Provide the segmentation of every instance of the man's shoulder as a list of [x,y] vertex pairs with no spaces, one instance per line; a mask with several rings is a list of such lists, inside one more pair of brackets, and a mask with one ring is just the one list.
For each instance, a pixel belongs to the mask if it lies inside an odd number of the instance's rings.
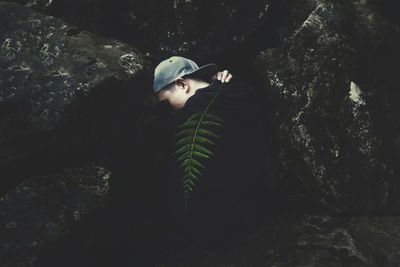
[[240,92],[243,94],[253,94],[254,92],[254,88],[247,83],[247,82],[239,80],[235,80],[237,81],[233,81],[226,83],[224,83],[223,86],[225,89],[224,91],[236,92]]
[[198,92],[192,100],[200,100],[200,102],[210,99],[218,92],[217,101],[226,98],[230,98],[234,99],[243,100],[244,98],[252,96],[255,92],[254,88],[247,83],[243,81],[239,80],[233,80],[227,83],[223,83],[218,80],[212,82],[212,86],[202,89],[198,90]]

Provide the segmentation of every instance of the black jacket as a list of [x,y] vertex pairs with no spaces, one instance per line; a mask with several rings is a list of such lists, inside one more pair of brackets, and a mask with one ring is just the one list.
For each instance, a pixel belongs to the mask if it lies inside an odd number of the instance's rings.
[[207,146],[214,154],[212,158],[200,161],[205,167],[190,195],[185,213],[182,183],[183,171],[176,160],[177,156],[171,155],[169,164],[170,168],[169,172],[166,176],[166,183],[169,188],[169,199],[175,218],[182,218],[183,225],[188,236],[195,241],[207,246],[234,237],[235,233],[244,233],[256,222],[260,211],[260,188],[265,178],[263,165],[264,159],[266,133],[264,115],[261,99],[254,89],[241,82],[222,83],[216,79],[208,86],[197,90],[195,94],[188,99],[184,107],[175,112],[169,133],[171,144],[170,149],[176,150],[175,144],[178,139],[172,136],[179,131],[178,126],[185,122],[192,114],[203,111],[216,93],[218,88],[222,86],[221,90],[208,112],[219,117],[223,120],[222,127],[212,126],[208,127],[220,137],[215,140],[215,146]]

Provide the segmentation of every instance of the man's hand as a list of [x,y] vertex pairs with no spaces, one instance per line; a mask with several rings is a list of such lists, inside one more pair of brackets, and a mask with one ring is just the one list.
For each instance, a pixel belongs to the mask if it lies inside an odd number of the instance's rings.
[[232,78],[233,77],[232,74],[230,74],[228,70],[223,70],[225,71],[219,72],[216,74],[216,78],[222,82],[223,83],[228,83]]

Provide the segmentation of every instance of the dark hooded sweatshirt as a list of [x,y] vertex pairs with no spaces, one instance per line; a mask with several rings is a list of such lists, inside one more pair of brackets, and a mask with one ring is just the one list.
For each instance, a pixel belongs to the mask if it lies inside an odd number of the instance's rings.
[[234,81],[222,84],[219,80],[215,80],[208,86],[197,90],[195,94],[188,99],[183,108],[176,111],[170,132],[171,140],[171,149],[177,149],[174,145],[178,139],[171,137],[179,131],[178,126],[185,122],[192,114],[203,111],[217,92],[218,87],[222,86],[221,90],[208,112],[219,117],[223,120],[222,127],[212,126],[207,127],[220,137],[215,140],[215,145],[206,147],[215,154],[209,159],[199,159],[205,167],[195,184],[185,207],[182,183],[183,171],[176,160],[177,156],[171,156],[170,169],[169,174],[165,176],[168,193],[168,201],[171,208],[171,213],[179,226],[184,229],[189,240],[206,247],[218,246],[237,236],[245,233],[256,224],[260,213],[260,201],[261,187],[265,178],[263,165],[265,148],[265,140],[264,113],[261,103],[260,98],[252,88],[243,83]]

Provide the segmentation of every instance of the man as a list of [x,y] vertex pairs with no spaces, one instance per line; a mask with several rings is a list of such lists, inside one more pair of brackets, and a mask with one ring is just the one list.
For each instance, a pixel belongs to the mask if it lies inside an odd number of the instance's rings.
[[[209,83],[201,79],[207,80],[207,75],[209,77],[217,72],[217,66],[214,64],[208,64],[199,68],[195,62],[189,59],[184,58],[182,57],[175,56],[163,61],[156,67],[154,75],[154,83],[153,87],[154,91],[157,95],[159,101],[167,100],[174,109],[182,108],[190,97],[194,95],[197,90],[204,87],[209,86]],[[232,79],[232,75],[226,69],[222,72],[218,72],[216,78],[223,83],[228,82]]]
[[[227,243],[248,232],[250,228],[257,224],[260,213],[260,187],[264,178],[263,163],[265,148],[265,130],[261,116],[263,112],[262,105],[254,90],[243,83],[231,81],[232,75],[227,71],[217,72],[217,64],[208,64],[200,67],[193,61],[183,57],[174,56],[163,61],[155,68],[153,90],[159,102],[167,101],[174,110],[173,119],[168,123],[170,127],[167,131],[171,141],[170,149],[178,153],[176,144],[181,139],[173,138],[185,122],[195,114],[210,114],[208,118],[218,118],[220,123],[215,122],[205,126],[204,133],[209,133],[218,138],[208,140],[208,147],[201,148],[204,153],[196,153],[204,157],[197,159],[199,164],[197,178],[190,181],[190,198],[184,194],[184,183],[188,181],[187,170],[194,166],[190,166],[184,169],[178,164],[176,155],[170,157],[168,165],[169,169],[165,175],[165,187],[170,216],[176,227],[177,231],[183,230],[189,242],[199,247],[209,249],[227,245]],[[207,150],[210,154],[203,156]],[[200,173],[200,166],[204,167]]]
[[[212,237],[222,240],[220,233],[223,233],[221,224],[227,225],[226,229],[230,229],[226,221],[232,217],[229,213],[217,211],[229,205],[224,201],[215,200],[215,192],[230,201],[238,202],[236,196],[228,196],[232,192],[241,191],[231,187],[236,183],[228,184],[222,191],[209,189],[224,181],[223,177],[215,180],[215,176],[221,176],[220,171],[227,168],[227,164],[232,162],[231,155],[235,155],[231,148],[223,149],[224,143],[229,146],[240,131],[236,129],[234,135],[218,132],[223,142],[216,142],[216,146],[211,148],[215,153],[215,157],[204,163],[207,168],[189,199],[187,212],[185,214],[185,202],[182,184],[182,171],[179,167],[173,154],[176,148],[174,136],[181,122],[188,118],[192,113],[204,109],[210,96],[213,96],[218,85],[233,85],[232,76],[227,71],[219,72],[215,64],[209,64],[200,68],[193,61],[180,57],[171,57],[155,69],[154,94],[145,100],[136,121],[131,118],[131,114],[136,114],[138,105],[126,105],[125,117],[116,120],[113,132],[118,134],[115,139],[116,143],[112,147],[112,177],[110,187],[111,194],[110,209],[110,247],[112,264],[119,266],[147,266],[151,262],[161,260],[186,246],[186,241],[199,246],[208,247],[208,244],[217,244]],[[233,129],[244,126],[239,120],[237,124],[231,123],[231,118],[236,119],[234,114],[225,114],[234,110],[230,106],[240,107],[234,103],[228,104],[230,94],[224,91],[210,110],[225,119],[224,129]],[[233,168],[226,173],[238,182],[249,173],[232,175],[239,168]],[[233,86],[225,88],[232,92],[241,91],[234,88],[246,89],[248,87]],[[207,223],[201,222],[205,217],[213,219]],[[241,188],[245,188],[250,184],[247,180]],[[211,183],[206,179],[213,179],[216,183]],[[256,135],[250,138],[243,134],[244,138],[253,139]],[[237,209],[237,215],[244,215]],[[245,165],[233,162],[234,165]],[[215,167],[215,163],[222,168]]]

